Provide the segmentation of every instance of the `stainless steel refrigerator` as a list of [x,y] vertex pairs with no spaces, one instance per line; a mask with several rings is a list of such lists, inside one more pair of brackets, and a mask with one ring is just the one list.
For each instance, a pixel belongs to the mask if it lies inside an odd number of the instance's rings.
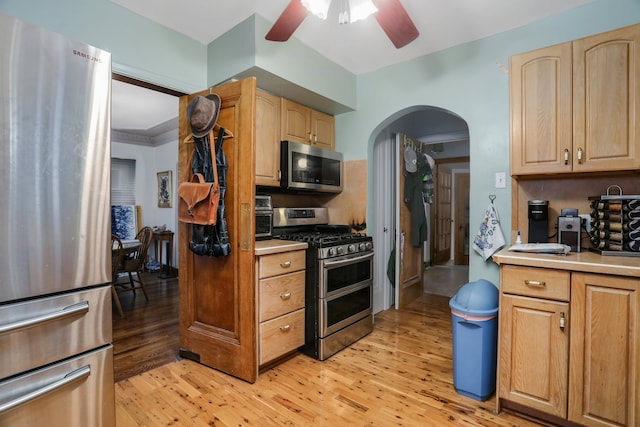
[[0,426],[111,426],[115,424],[110,279],[110,148],[111,54],[0,13]]

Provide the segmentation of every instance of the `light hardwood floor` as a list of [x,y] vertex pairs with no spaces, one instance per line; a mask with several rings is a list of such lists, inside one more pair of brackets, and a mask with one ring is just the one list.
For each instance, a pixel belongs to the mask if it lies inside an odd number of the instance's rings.
[[426,294],[407,309],[399,311],[391,309],[376,315],[374,332],[322,363],[300,354],[261,374],[257,382],[250,384],[188,360],[178,360],[116,383],[116,414],[118,426],[386,426],[532,426],[539,425],[507,413],[494,414],[495,399],[481,402],[455,393],[452,381],[451,324],[447,298]]

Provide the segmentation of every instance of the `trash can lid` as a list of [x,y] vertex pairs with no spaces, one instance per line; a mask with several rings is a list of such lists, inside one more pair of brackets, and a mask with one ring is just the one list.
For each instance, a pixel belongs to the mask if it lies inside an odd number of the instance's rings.
[[497,287],[492,283],[484,279],[480,279],[474,282],[470,282],[462,286],[450,300],[449,305],[451,309],[467,314],[480,315],[489,315],[497,313],[498,309],[498,299],[499,293]]

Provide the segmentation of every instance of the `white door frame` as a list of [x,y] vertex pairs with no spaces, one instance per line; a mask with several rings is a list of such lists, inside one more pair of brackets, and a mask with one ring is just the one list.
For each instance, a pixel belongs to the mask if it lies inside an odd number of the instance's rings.
[[395,236],[396,184],[396,153],[395,134],[386,134],[377,138],[373,148],[374,154],[373,195],[374,221],[372,233],[375,244],[376,261],[374,265],[373,306],[374,313],[387,309],[395,303],[394,290],[387,276],[388,260],[394,245]]

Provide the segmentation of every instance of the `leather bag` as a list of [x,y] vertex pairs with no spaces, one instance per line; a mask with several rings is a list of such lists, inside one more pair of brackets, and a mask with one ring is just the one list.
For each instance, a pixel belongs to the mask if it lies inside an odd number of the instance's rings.
[[[220,201],[220,192],[217,168],[213,167],[214,182],[206,182],[203,174],[199,173],[191,174],[190,178],[179,184],[178,191],[178,220],[187,223],[203,225],[215,225],[217,221],[218,206]],[[213,160],[214,147],[210,139],[210,152]],[[192,160],[195,153],[195,149],[192,155]]]

